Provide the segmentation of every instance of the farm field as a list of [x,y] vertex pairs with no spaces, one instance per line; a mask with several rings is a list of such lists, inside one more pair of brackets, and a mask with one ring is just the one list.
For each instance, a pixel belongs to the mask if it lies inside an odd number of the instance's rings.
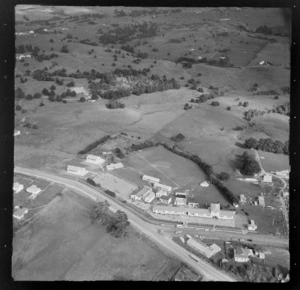
[[150,244],[132,228],[129,229],[129,236],[123,239],[116,239],[105,232],[105,229],[91,224],[87,211],[92,202],[71,192],[67,192],[60,197],[56,197],[49,205],[40,212],[38,218],[15,234],[13,242],[14,254],[12,260],[13,276],[16,281],[24,280],[49,281],[59,280],[151,280],[158,272],[162,266],[172,260]]

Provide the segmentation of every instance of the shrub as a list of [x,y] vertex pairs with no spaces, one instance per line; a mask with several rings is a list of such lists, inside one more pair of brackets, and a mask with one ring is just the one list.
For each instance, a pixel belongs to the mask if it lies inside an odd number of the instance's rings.
[[85,102],[87,100],[83,97],[82,98],[81,96],[79,101],[81,102]]
[[19,105],[16,105],[16,111],[21,111],[22,109],[23,108]]
[[244,102],[243,106],[246,107],[250,106],[249,105],[249,102]]
[[279,99],[279,96],[274,96],[274,98],[275,100]]
[[184,140],[185,136],[182,134],[181,133],[177,134],[177,135],[170,138],[172,141],[178,142]]
[[32,100],[33,98],[34,97],[30,94],[26,95],[26,97],[27,100]]
[[231,109],[231,107],[229,106],[226,108],[229,112]]
[[88,178],[87,177],[86,182],[94,186],[97,186],[94,180],[90,178]]
[[63,47],[62,45],[61,52],[64,53],[68,53],[69,51],[66,45],[64,45]]
[[221,173],[217,175],[218,178],[223,181],[228,181],[230,177],[230,175],[229,174],[225,172],[221,172]]
[[40,107],[44,106],[44,103],[42,101],[39,105]]
[[211,104],[211,106],[219,106],[221,104],[219,102],[215,101],[214,100]]
[[33,97],[35,99],[41,98],[41,93],[35,93]]

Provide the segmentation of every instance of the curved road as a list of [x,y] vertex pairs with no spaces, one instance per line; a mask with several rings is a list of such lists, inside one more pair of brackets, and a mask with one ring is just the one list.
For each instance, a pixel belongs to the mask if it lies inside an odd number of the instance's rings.
[[189,252],[175,243],[172,239],[160,235],[157,231],[157,227],[146,222],[127,209],[122,206],[99,190],[94,189],[80,182],[56,175],[52,173],[44,172],[39,170],[15,167],[14,172],[29,175],[48,180],[65,185],[67,187],[71,188],[75,191],[88,197],[94,200],[109,200],[111,207],[115,210],[121,210],[126,213],[131,224],[137,229],[146,235],[152,240],[170,252],[188,265],[194,268],[198,272],[205,277],[205,280],[218,281],[227,281],[232,282],[237,280],[222,271],[217,269],[208,263],[201,260],[197,262],[193,260],[189,257]]

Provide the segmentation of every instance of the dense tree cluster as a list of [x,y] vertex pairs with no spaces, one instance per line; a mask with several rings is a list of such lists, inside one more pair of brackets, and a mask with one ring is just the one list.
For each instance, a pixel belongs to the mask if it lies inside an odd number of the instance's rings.
[[77,153],[81,155],[86,154],[97,147],[99,145],[105,142],[109,139],[110,139],[110,135],[106,135],[88,145],[82,150]]
[[156,146],[156,144],[151,141],[147,140],[139,144],[132,144],[130,148],[129,149],[134,152],[135,151],[141,150],[143,149],[150,148]]
[[93,46],[98,46],[98,43],[94,42],[89,39],[82,39],[84,40],[80,40],[79,43],[80,43]]
[[257,33],[265,34],[267,35],[271,35],[287,37],[288,35],[288,33],[283,31],[279,31],[272,27],[269,27],[265,25],[261,26],[260,26],[254,31]]
[[127,227],[128,227],[130,223],[129,223],[127,215],[122,211],[118,210],[115,214],[110,213],[109,210],[109,204],[106,202],[99,202],[97,203],[91,207],[90,212],[90,216],[91,220],[93,223],[101,225],[106,226],[106,231],[111,234],[115,237],[117,238],[125,236]]
[[280,95],[280,93],[275,90],[271,89],[272,90],[264,91],[260,91],[253,94],[255,95]]
[[118,158],[123,159],[125,156],[121,149],[120,148],[116,148],[114,151],[115,154]]
[[22,54],[27,52],[34,53],[38,53],[40,50],[40,48],[35,46],[32,46],[31,44],[28,44],[24,45],[20,45],[16,47],[15,52],[18,54]]
[[247,121],[251,121],[254,117],[262,116],[266,113],[265,111],[261,111],[256,109],[251,109],[247,111],[246,111],[243,113],[244,117]]
[[107,108],[110,109],[124,108],[125,106],[124,104],[120,102],[113,98],[111,99],[109,99],[108,103],[106,105]]
[[245,148],[251,149],[251,148],[262,151],[275,153],[278,154],[284,154],[288,155],[289,153],[289,142],[288,140],[284,143],[279,140],[273,140],[270,138],[262,138],[258,140],[254,138],[250,138],[245,140],[244,144]]
[[287,104],[280,105],[275,107],[272,111],[274,113],[282,114],[285,115],[290,116],[290,103],[285,103]]
[[242,174],[247,175],[253,176],[253,175],[258,173],[260,172],[260,168],[259,164],[256,160],[254,156],[249,154],[246,150],[241,156],[242,166],[240,170]]
[[142,22],[144,23],[139,23],[132,25],[127,25],[123,27],[118,26],[104,33],[102,30],[98,30],[98,33],[102,33],[99,37],[99,42],[105,45],[110,44],[124,44],[137,38],[141,39],[142,38],[147,38],[154,37],[157,33],[158,29],[158,25],[155,23]]

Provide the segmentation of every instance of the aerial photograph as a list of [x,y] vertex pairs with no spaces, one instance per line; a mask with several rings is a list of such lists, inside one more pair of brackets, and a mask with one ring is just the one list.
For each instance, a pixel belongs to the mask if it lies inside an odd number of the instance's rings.
[[284,8],[220,7],[44,6],[40,5],[16,5],[15,10],[15,70],[13,212],[13,234],[11,266],[13,281],[207,281],[284,283],[290,281],[289,222],[289,186],[290,164],[289,159],[291,10]]

